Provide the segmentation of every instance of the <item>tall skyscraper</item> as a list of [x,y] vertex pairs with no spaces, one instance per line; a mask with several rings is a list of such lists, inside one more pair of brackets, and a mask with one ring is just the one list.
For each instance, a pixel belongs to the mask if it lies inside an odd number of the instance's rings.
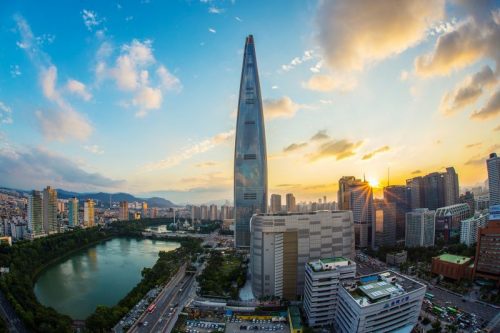
[[487,162],[488,180],[490,201],[489,206],[500,205],[500,157],[498,157],[496,153],[491,153]]
[[359,180],[351,176],[346,177],[342,177],[339,181],[338,197],[340,210],[351,210],[353,213],[354,220],[355,242],[356,246],[362,248],[370,247],[374,246],[375,230],[375,214],[373,200],[373,191],[368,182]]
[[384,187],[383,191],[384,195],[384,199],[386,203],[395,205],[395,213],[396,239],[401,240],[405,238],[405,214],[410,210],[408,202],[409,194],[409,190],[407,186],[403,185],[393,185]]
[[68,200],[68,223],[70,227],[74,227],[79,225],[78,214],[78,206],[79,200],[75,197]]
[[444,200],[444,206],[450,206],[459,203],[459,186],[458,175],[453,167],[447,167],[445,173],[442,173],[443,179],[443,184],[444,190],[443,188]]
[[419,208],[407,213],[406,218],[405,245],[407,247],[426,247],[434,245],[435,232],[434,225],[435,211],[430,211],[426,208]]
[[209,217],[210,221],[214,221],[218,219],[218,210],[217,205],[213,204],[210,205],[210,210]]
[[281,195],[277,194],[272,194],[270,200],[270,204],[271,212],[274,213],[278,213],[282,211],[281,206]]
[[444,193],[443,176],[438,172],[433,172],[423,177],[424,191],[424,207],[432,210],[436,210],[437,208],[444,207]]
[[292,193],[288,193],[287,195],[286,193],[286,208],[287,212],[297,212],[296,200],[293,194]]
[[84,203],[84,217],[83,222],[86,227],[93,227],[95,224],[94,203],[95,202],[91,199],[87,199]]
[[43,192],[43,224],[45,233],[48,234],[58,232],[60,231],[59,228],[57,216],[57,191],[49,186],[47,186]]
[[407,188],[409,189],[409,200],[408,198],[409,208],[412,209],[423,208],[425,204],[424,201],[424,194],[423,177],[415,177],[406,181]]
[[253,36],[249,35],[246,39],[240,86],[235,145],[234,168],[234,191],[235,213],[235,247],[248,247],[250,243],[250,219],[254,213],[266,213],[268,200],[267,195],[267,159],[264,120],[255,46]]
[[129,220],[129,216],[128,203],[127,201],[120,201],[119,216],[119,220],[120,220],[124,221]]
[[200,208],[201,213],[200,214],[201,220],[208,220],[209,218],[208,207],[205,205],[201,205]]
[[29,198],[28,205],[28,227],[31,232],[36,237],[44,234],[43,221],[43,201],[42,192],[33,190]]

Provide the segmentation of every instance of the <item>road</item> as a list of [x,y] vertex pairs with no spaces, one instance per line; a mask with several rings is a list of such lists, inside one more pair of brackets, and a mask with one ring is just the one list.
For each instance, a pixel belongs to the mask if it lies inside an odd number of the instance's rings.
[[24,325],[15,312],[11,305],[5,297],[3,293],[0,290],[0,315],[4,320],[7,326],[8,332],[19,333],[28,333],[28,331]]
[[[186,264],[184,264],[164,288],[153,302],[156,304],[156,309],[152,312],[145,311],[131,327],[128,332],[133,333],[140,332],[138,333],[150,332],[152,327],[159,321],[162,316],[168,309],[174,305],[173,301],[174,297],[182,287],[181,287],[185,282],[187,277],[185,273],[186,269]],[[147,321],[148,324],[144,325]]]

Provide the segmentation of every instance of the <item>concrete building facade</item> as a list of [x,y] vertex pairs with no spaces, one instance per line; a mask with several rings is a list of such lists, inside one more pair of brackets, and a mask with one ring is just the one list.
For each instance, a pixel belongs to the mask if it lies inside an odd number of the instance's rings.
[[430,211],[426,208],[419,208],[407,213],[406,218],[405,245],[407,247],[426,247],[434,245],[435,227],[434,228],[435,211]]

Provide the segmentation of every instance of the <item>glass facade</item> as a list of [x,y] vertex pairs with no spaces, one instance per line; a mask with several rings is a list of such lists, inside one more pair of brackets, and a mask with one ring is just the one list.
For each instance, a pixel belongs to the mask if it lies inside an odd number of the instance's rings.
[[235,247],[250,247],[250,219],[254,213],[265,213],[267,209],[267,162],[265,133],[262,102],[254,42],[252,34],[246,38],[240,88],[236,131],[234,165],[234,191],[235,213]]

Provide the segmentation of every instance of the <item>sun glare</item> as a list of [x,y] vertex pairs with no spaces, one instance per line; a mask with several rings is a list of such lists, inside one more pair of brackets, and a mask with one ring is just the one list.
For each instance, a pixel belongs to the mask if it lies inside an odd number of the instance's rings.
[[379,187],[379,181],[376,179],[372,179],[374,178],[368,180],[370,186],[374,188],[375,188]]

